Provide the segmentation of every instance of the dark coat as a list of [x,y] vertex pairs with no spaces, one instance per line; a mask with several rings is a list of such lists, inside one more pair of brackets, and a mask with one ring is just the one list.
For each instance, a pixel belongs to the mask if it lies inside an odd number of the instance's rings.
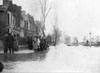
[[15,39],[14,38],[12,35],[9,35],[5,37],[5,46],[8,46],[6,47],[11,48],[14,44]]

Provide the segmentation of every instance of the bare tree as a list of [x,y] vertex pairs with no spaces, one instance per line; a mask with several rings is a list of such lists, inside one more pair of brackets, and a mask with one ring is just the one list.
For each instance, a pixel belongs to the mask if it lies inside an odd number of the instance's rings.
[[61,36],[61,32],[57,26],[55,25],[54,24],[53,29],[54,29],[53,34],[54,46],[58,44],[59,41]]
[[48,15],[51,9],[51,2],[50,2],[47,0],[39,0],[40,6],[41,11],[40,18],[42,25],[42,30],[44,37],[45,35],[44,31],[45,27],[45,23]]
[[59,30],[58,23],[58,14],[55,8],[54,13],[54,19],[53,32],[53,36],[54,42],[54,46],[57,45],[60,39],[61,35],[61,31]]

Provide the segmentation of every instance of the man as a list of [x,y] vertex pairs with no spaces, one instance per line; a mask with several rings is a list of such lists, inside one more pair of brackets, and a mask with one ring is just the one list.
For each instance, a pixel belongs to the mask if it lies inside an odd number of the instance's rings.
[[33,48],[33,42],[32,37],[29,37],[27,38],[28,40],[27,44],[28,42],[28,47],[31,51]]
[[5,44],[4,53],[7,53],[9,49],[9,53],[11,54],[14,53],[14,48],[13,50],[14,46],[14,41],[15,41],[14,37],[10,34],[12,33],[8,33],[8,36],[5,37]]
[[41,37],[40,40],[40,47],[41,51],[46,50],[46,38],[45,37]]
[[13,47],[14,51],[18,51],[19,49],[18,42],[17,35],[14,35],[14,49]]
[[6,39],[8,35],[7,32],[4,36],[3,41],[4,50],[4,54],[6,54],[8,52],[6,44]]

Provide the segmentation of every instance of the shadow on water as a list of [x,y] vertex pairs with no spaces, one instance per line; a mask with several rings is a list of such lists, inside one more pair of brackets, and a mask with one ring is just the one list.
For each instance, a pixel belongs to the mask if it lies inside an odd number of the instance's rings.
[[41,52],[37,52],[31,53],[33,52],[29,53],[17,53],[5,55],[2,53],[0,53],[0,61],[2,61],[4,65],[4,69],[8,71],[15,68],[17,66],[15,65],[22,62],[35,61],[43,61],[45,59],[46,55],[46,53],[49,51],[45,51]]
[[45,58],[47,51],[43,51],[45,52],[41,52],[31,53],[33,52],[29,53],[17,53],[5,55],[2,53],[0,53],[0,61],[6,62],[11,61],[11,62],[24,61],[24,62],[27,61],[35,61],[40,60],[40,61],[45,59]]

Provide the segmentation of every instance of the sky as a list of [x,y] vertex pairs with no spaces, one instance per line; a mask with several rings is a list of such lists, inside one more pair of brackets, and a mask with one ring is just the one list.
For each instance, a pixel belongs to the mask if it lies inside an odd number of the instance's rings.
[[[83,38],[81,37],[87,36],[87,37],[89,36],[89,32],[93,33],[92,34],[92,36],[100,36],[100,0],[52,0],[52,2],[54,6],[52,6],[52,9],[48,16],[47,23],[49,25],[46,25],[47,31],[48,33],[51,32],[52,28],[52,24],[54,24],[54,18],[53,14],[55,10],[53,9],[56,9],[56,11],[58,19],[58,27],[59,25],[61,32],[62,30],[65,34],[75,37]],[[38,4],[38,0],[13,0],[13,2],[17,4],[23,6],[21,7],[29,13],[33,15],[35,19],[38,19],[38,11],[39,13]]]
[[39,9],[38,0],[12,0],[14,4],[16,4],[22,7],[22,10],[25,10],[27,14],[28,13],[29,13],[35,17],[35,19],[38,19],[38,11],[39,13],[38,9],[39,11],[38,7]]

